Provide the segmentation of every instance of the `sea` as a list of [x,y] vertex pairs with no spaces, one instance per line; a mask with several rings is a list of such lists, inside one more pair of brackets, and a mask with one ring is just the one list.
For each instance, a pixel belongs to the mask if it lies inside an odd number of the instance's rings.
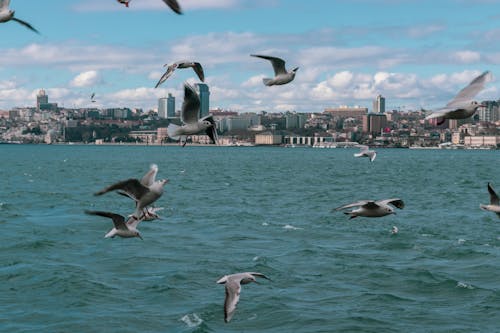
[[[500,193],[500,150],[435,150],[379,149],[375,162],[353,156],[357,149],[333,149],[256,147],[39,145],[0,145],[0,332],[9,332],[323,332],[500,332],[500,217],[478,207],[489,202],[487,182]],[[169,178],[163,196],[156,202],[161,220],[140,222],[139,227],[143,238],[103,238],[113,226],[109,218],[86,215],[84,210],[101,210],[127,215],[134,211],[134,202],[113,192],[97,197],[92,194],[106,186],[128,178],[141,178],[153,163],[159,165],[158,179]],[[215,283],[223,275],[246,271],[263,273],[271,279],[244,285],[234,317],[229,323],[224,323],[224,285]],[[400,198],[406,206],[395,214],[379,218],[350,218],[333,208],[358,200]],[[396,235],[390,232],[394,225],[400,230]]]

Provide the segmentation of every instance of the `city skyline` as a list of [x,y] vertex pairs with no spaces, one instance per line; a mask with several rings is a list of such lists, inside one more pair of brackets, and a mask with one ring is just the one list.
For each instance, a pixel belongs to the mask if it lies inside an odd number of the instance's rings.
[[[358,105],[370,108],[378,93],[385,97],[387,111],[398,107],[409,109],[441,107],[475,76],[488,68],[495,78],[476,99],[481,100],[497,100],[500,96],[499,82],[495,77],[500,68],[500,30],[495,26],[500,6],[496,1],[443,0],[438,7],[431,1],[398,0],[312,1],[306,5],[298,1],[259,1],[227,0],[181,1],[185,15],[175,15],[159,0],[135,0],[128,9],[114,1],[95,0],[67,2],[56,0],[46,3],[14,1],[10,4],[17,17],[27,20],[41,32],[39,36],[17,24],[8,23],[0,25],[2,60],[0,64],[0,110],[32,105],[39,90],[43,89],[62,107],[123,107],[157,109],[159,98],[171,94],[182,104],[182,83],[186,80],[192,84],[200,82],[192,71],[178,71],[158,89],[152,88],[163,71],[163,64],[183,59],[202,62],[210,92],[211,107],[240,111],[279,111],[320,112],[325,108],[341,105]],[[260,53],[284,57],[289,68],[300,67],[295,80],[286,86],[265,88],[261,79],[273,73],[268,65],[250,57],[250,53]],[[280,24],[271,24],[276,17],[284,17]],[[91,103],[90,95],[95,92],[97,102]]]

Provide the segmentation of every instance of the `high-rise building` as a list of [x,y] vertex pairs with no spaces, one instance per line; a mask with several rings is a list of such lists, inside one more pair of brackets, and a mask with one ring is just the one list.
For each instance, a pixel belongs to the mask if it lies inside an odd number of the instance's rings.
[[376,113],[385,113],[385,98],[381,95],[379,94],[373,102],[373,112]]
[[479,120],[481,121],[490,122],[495,122],[499,120],[500,120],[500,116],[499,101],[486,101],[481,103],[486,106],[482,107],[479,107],[477,112],[479,116]]
[[200,118],[202,118],[208,115],[209,113],[209,98],[210,94],[209,90],[208,85],[207,85],[203,83],[198,83],[197,86],[199,91],[200,103]]
[[169,93],[167,100],[167,118],[174,118],[176,117],[175,106],[175,97],[173,96]]
[[364,116],[363,117],[363,132],[365,133],[376,134],[381,133],[381,130],[385,128],[387,125],[387,119],[385,115],[386,114],[371,113]]
[[158,103],[158,117],[163,119],[167,118],[167,98],[165,97],[161,97],[163,98],[159,98]]
[[37,95],[37,100],[36,105],[37,111],[40,111],[40,105],[43,104],[48,104],[48,96],[45,91],[46,90],[40,89]]

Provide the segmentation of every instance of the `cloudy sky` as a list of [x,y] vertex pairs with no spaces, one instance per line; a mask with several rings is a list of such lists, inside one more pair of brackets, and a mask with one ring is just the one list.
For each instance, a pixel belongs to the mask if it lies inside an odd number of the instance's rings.
[[[29,22],[42,33],[36,34],[15,22],[0,23],[0,109],[7,110],[16,106],[34,106],[36,92],[43,87],[48,93],[50,101],[66,107],[137,107],[147,109],[157,108],[157,99],[170,93],[177,97],[177,107],[182,101],[182,85],[184,81],[198,82],[193,70],[179,70],[158,89],[153,89],[162,72],[164,64],[186,59],[202,62],[211,94],[211,106],[238,111],[279,111],[320,112],[326,107],[345,105],[371,106],[376,94],[385,95],[388,108],[407,110],[442,106],[477,75],[486,70],[493,72],[493,79],[479,96],[479,100],[500,98],[500,0],[194,0],[179,0],[185,14],[176,15],[160,0],[132,0],[128,9],[114,0],[52,0],[48,1],[12,0],[10,5],[18,18]],[[289,69],[299,67],[295,81],[283,86],[265,87],[261,79],[273,75],[269,61],[248,56],[253,53],[277,56],[285,59]],[[90,103],[90,94],[96,93],[97,104]]]

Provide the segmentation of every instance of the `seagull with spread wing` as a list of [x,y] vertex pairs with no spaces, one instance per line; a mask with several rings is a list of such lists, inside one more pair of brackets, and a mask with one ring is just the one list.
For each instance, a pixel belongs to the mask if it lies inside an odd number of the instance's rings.
[[465,119],[471,117],[479,107],[484,106],[476,101],[471,100],[484,88],[485,84],[490,81],[492,76],[489,71],[486,71],[471,81],[471,83],[460,91],[446,106],[435,111],[429,115],[424,119],[429,119],[438,118],[437,126],[443,124],[446,119]]
[[140,181],[133,178],[118,182],[107,187],[95,193],[96,197],[115,190],[119,190],[118,193],[123,194],[133,199],[136,203],[136,209],[132,216],[134,219],[142,219],[148,215],[144,210],[150,205],[159,199],[163,195],[165,185],[168,181],[168,179],[164,179],[156,181],[155,178],[158,169],[156,165],[152,165],[150,170]]
[[[180,6],[177,0],[163,0],[164,3],[169,6],[172,10],[178,14],[182,14],[182,11]],[[129,4],[131,0],[116,0],[120,3],[123,4],[127,7],[129,7]]]
[[369,161],[372,162],[375,160],[377,153],[376,155],[376,151],[372,150],[369,150],[368,146],[363,145],[361,146],[360,147],[360,152],[353,155],[356,157],[367,157],[371,160]]
[[181,111],[181,120],[184,125],[180,126],[172,123],[167,127],[167,132],[169,137],[175,140],[184,140],[184,146],[187,139],[187,136],[196,134],[204,131],[210,138],[213,144],[217,144],[217,137],[216,124],[211,114],[200,119],[199,117],[200,107],[200,99],[194,87],[187,83],[184,83],[184,100]]
[[14,10],[9,10],[10,0],[0,0],[0,23],[4,23],[10,21],[14,21],[19,23],[29,29],[39,34],[38,30],[37,30],[31,25],[27,22],[19,19],[14,16],[15,12]]
[[241,289],[241,285],[246,284],[253,282],[258,283],[256,280],[256,276],[270,280],[268,277],[263,274],[259,273],[251,272],[245,272],[243,273],[238,273],[224,276],[217,281],[218,284],[225,284],[224,320],[227,324],[232,318],[236,309],[236,305],[238,304],[240,296]]
[[260,58],[265,59],[270,61],[272,65],[274,70],[275,76],[274,78],[264,78],[263,83],[267,86],[279,85],[283,85],[288,83],[292,81],[295,77],[295,75],[299,67],[297,67],[290,71],[287,71],[285,67],[285,62],[283,59],[275,57],[262,55],[258,55],[252,54],[251,56]]
[[112,219],[114,226],[105,236],[105,238],[113,238],[116,236],[127,238],[137,237],[142,239],[141,235],[137,229],[137,226],[142,219],[136,219],[131,217],[126,221],[124,216],[117,214],[109,212],[99,211],[90,211],[86,210],[85,213],[89,215],[94,215],[106,217]]
[[350,208],[359,207],[348,212],[343,213],[350,216],[350,220],[359,216],[370,217],[380,217],[385,216],[391,214],[396,214],[392,206],[400,209],[404,208],[404,201],[398,198],[394,198],[392,199],[388,199],[376,201],[372,200],[364,200],[348,204],[335,208],[335,211],[338,211]]
[[190,61],[182,60],[184,61],[179,61],[172,64],[171,65],[165,64],[164,67],[168,67],[166,71],[161,77],[157,83],[155,87],[156,88],[164,82],[173,74],[176,69],[192,68],[202,82],[204,82],[204,72],[202,66],[199,62]]
[[485,205],[481,204],[480,208],[484,210],[489,211],[496,213],[499,218],[500,216],[500,202],[499,198],[497,194],[491,186],[489,182],[487,186],[487,187],[490,197],[490,203],[489,205]]

